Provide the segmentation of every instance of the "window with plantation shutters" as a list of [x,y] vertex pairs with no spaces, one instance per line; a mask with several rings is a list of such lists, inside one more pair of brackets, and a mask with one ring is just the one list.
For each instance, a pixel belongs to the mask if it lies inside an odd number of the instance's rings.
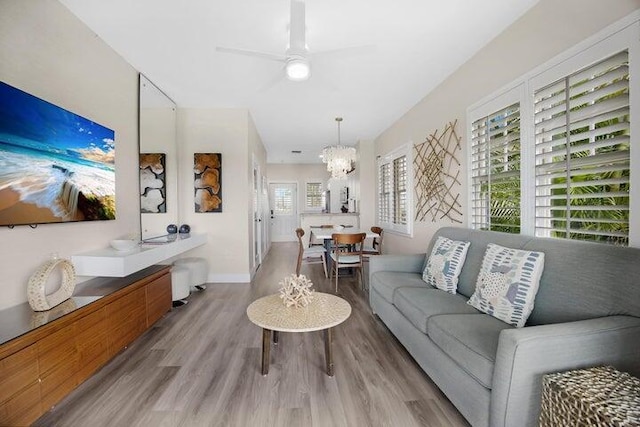
[[406,155],[393,160],[393,167],[394,177],[393,181],[394,185],[394,192],[393,190],[394,198],[394,224],[407,225],[407,166]]
[[640,185],[636,185],[640,156],[638,148],[640,99],[637,82],[640,77],[640,59],[639,18],[632,23],[622,21],[593,39],[586,40],[526,74],[470,107],[467,112],[468,160],[468,226],[472,228],[640,247]]
[[291,188],[278,187],[274,191],[274,199],[273,203],[274,209],[274,214],[281,215],[289,215],[293,213],[293,192]]
[[471,226],[476,229],[491,230],[513,233],[520,233],[521,214],[520,210],[521,198],[521,154],[520,109],[519,102],[474,121],[471,130]]
[[322,195],[323,187],[322,182],[306,182],[306,210],[320,210],[323,208]]
[[626,50],[596,64],[534,91],[535,163],[535,233],[539,236],[556,237],[605,242],[617,244],[629,244],[630,146],[629,61],[629,56]]
[[387,231],[394,231],[399,233],[411,235],[412,230],[411,213],[412,203],[409,164],[409,157],[412,146],[407,144],[380,159],[378,165],[378,224]]
[[391,222],[390,208],[392,199],[391,188],[391,163],[385,163],[380,165],[378,186],[379,190],[379,206],[378,211],[379,221],[385,223]]

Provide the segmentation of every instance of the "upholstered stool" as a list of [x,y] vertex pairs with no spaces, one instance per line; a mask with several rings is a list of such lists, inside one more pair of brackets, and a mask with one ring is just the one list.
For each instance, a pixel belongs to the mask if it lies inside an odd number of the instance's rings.
[[208,266],[207,261],[203,258],[191,257],[193,258],[185,258],[179,259],[174,262],[174,266],[178,266],[188,268],[190,272],[190,278],[189,283],[193,291],[206,289],[205,283],[206,283],[208,275]]
[[173,266],[171,269],[172,296],[173,306],[176,307],[183,305],[187,303],[186,299],[190,293],[190,271],[188,268],[180,266]]

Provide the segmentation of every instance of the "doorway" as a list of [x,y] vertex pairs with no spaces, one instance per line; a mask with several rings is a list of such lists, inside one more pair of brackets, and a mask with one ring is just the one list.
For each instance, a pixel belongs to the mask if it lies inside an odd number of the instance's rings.
[[270,223],[271,241],[275,242],[296,241],[295,229],[298,225],[297,196],[297,183],[269,183],[270,215]]

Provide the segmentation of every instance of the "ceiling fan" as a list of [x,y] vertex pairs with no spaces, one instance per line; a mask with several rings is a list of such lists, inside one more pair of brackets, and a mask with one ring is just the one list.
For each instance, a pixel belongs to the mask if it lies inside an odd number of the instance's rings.
[[289,46],[284,55],[278,55],[274,54],[241,49],[225,47],[216,47],[217,51],[222,52],[252,56],[284,63],[287,78],[292,81],[305,81],[310,77],[311,73],[309,52],[306,46],[305,21],[305,5],[304,0],[291,0],[291,9],[290,32]]

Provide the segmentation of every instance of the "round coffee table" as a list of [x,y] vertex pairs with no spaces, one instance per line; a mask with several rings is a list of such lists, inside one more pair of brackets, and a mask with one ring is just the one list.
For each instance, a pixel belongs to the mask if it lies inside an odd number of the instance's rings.
[[262,374],[267,376],[269,369],[271,332],[273,332],[274,344],[278,342],[278,332],[306,332],[324,330],[326,368],[328,376],[333,376],[333,359],[331,346],[332,342],[332,328],[346,320],[351,315],[351,307],[349,303],[340,297],[330,294],[315,292],[311,303],[304,308],[286,307],[278,294],[270,295],[259,299],[250,304],[247,309],[247,315],[250,321],[263,329],[262,352]]

